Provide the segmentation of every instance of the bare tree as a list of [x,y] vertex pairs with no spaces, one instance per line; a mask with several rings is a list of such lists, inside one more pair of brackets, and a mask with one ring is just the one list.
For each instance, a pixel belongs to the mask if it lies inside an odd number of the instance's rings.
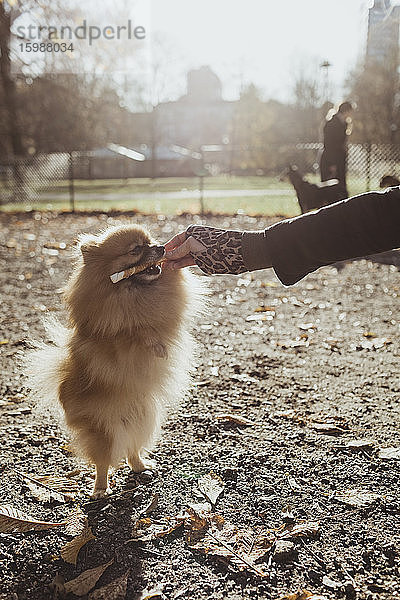
[[351,96],[357,103],[357,110],[354,114],[353,140],[361,142],[388,143],[398,142],[400,134],[399,129],[400,125],[399,104],[399,83],[397,71],[390,63],[368,61],[367,65],[362,65],[353,71],[347,83]]
[[301,65],[296,72],[293,83],[292,90],[292,126],[294,138],[300,141],[314,141],[319,139],[322,116],[321,107],[323,101],[319,79],[317,73],[316,68],[307,68]]

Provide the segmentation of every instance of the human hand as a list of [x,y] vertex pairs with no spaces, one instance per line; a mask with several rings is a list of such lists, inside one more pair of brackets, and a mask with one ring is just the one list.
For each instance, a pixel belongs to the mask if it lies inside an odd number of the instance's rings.
[[174,270],[192,265],[196,265],[207,274],[238,274],[248,271],[243,261],[242,250],[242,231],[226,230],[204,226],[197,226],[191,225],[185,232],[181,232],[165,244],[166,253],[165,255],[166,261],[163,268],[167,270]]
[[206,251],[206,247],[200,242],[193,237],[189,235],[189,237],[185,231],[176,235],[164,245],[166,253],[165,254],[166,261],[163,266],[163,270],[177,270],[189,266],[194,266],[196,263],[191,252],[201,252]]

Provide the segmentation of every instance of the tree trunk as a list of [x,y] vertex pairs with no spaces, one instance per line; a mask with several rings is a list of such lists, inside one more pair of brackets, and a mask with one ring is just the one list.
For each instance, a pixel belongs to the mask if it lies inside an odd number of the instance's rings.
[[10,144],[14,158],[21,157],[24,153],[21,131],[19,126],[16,102],[16,85],[11,73],[10,48],[11,30],[10,32],[11,23],[10,12],[6,12],[4,3],[0,1],[0,76],[4,93],[4,102],[8,117],[8,131],[10,140]]

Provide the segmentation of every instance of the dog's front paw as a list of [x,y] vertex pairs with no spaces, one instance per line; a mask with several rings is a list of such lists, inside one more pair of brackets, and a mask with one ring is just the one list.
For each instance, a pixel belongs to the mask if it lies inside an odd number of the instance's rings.
[[163,343],[159,342],[158,343],[154,343],[151,347],[156,357],[166,359],[168,358],[168,352],[166,347]]
[[92,494],[91,497],[92,500],[96,500],[104,498],[110,495],[111,495],[112,492],[110,488],[109,487],[105,489],[95,489]]

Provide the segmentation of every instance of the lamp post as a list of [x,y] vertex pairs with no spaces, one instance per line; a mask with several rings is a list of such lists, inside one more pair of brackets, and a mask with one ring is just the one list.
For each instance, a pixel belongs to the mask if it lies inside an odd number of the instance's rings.
[[323,93],[324,101],[326,102],[330,99],[328,98],[329,92],[329,68],[333,65],[328,60],[324,60],[320,65],[320,68],[323,69]]

